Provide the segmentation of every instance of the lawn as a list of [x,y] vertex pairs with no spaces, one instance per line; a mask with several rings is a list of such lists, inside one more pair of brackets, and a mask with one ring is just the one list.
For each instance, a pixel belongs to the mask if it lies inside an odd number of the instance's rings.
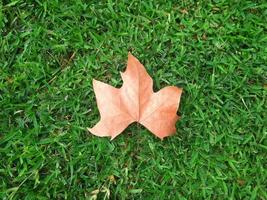
[[[258,199],[262,200],[267,199],[267,132],[266,107],[267,71],[267,1],[224,0],[220,1],[136,1],[91,1],[73,0],[62,2],[55,0],[37,1],[3,0],[0,7],[0,199],[161,199]],[[91,127],[97,123],[100,118],[92,86],[92,78],[94,78],[119,88],[122,83],[119,71],[125,70],[128,50],[141,61],[154,81],[155,92],[167,85],[173,85],[184,88],[179,111],[181,118],[176,124],[178,133],[161,141],[139,124],[132,124],[119,136],[114,140],[94,136],[87,131],[87,127]]]

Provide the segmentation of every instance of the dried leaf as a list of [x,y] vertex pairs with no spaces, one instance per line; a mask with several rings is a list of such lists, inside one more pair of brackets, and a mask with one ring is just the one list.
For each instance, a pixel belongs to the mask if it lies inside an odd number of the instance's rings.
[[92,128],[87,129],[94,135],[102,137],[109,136],[113,139],[117,136],[130,124],[134,122],[140,123],[158,137],[162,139],[175,133],[176,131],[175,124],[179,117],[176,114],[179,105],[182,89],[172,86],[166,87],[155,93],[153,91],[153,80],[148,74],[144,67],[134,56],[129,53],[128,56],[127,68],[125,72],[121,73],[123,84],[121,88],[115,88],[109,85],[93,79],[93,86],[101,118],[99,122]]

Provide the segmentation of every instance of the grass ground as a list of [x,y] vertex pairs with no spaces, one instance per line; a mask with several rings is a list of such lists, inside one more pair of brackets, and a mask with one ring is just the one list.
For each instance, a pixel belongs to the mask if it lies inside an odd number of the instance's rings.
[[[90,1],[90,3],[80,0],[60,2],[55,0],[45,1],[16,1],[2,1],[0,16],[0,192],[0,199],[96,199],[177,199],[267,199],[267,161],[266,94],[267,32],[267,3],[263,1],[169,1]],[[117,87],[122,84],[119,72],[124,70],[129,50],[143,63],[154,80],[156,91],[168,84],[183,87],[184,91],[179,112],[182,118],[177,124],[177,134],[162,141],[156,138],[145,129],[135,124],[131,125],[126,131],[112,142],[107,138],[98,138],[88,133],[86,128],[91,127],[99,120],[99,116],[92,87],[92,77]]]

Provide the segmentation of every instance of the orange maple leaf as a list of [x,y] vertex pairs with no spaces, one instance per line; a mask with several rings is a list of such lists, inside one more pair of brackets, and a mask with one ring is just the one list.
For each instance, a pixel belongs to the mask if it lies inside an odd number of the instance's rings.
[[129,125],[134,122],[140,123],[158,137],[162,139],[175,133],[176,131],[175,124],[179,117],[176,113],[178,109],[181,95],[182,89],[177,87],[171,86],[166,87],[155,93],[153,91],[153,81],[146,71],[143,65],[133,55],[129,53],[128,56],[127,68],[125,72],[121,72],[121,76],[123,80],[123,84],[121,88],[115,88],[109,85],[93,79],[93,86],[101,118],[99,122],[92,128],[87,129],[94,135],[102,137],[109,136],[113,139],[117,136]]

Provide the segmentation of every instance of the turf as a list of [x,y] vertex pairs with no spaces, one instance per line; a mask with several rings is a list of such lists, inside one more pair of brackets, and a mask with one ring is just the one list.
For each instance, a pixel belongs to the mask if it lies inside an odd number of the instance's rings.
[[[87,3],[81,0],[60,2],[56,0],[38,1],[27,1],[15,0],[2,2],[0,8],[0,189],[0,199],[251,199],[267,199],[267,143],[266,98],[267,32],[267,1],[188,1],[91,1]],[[92,87],[92,78],[97,79],[118,87],[122,84],[119,71],[124,71],[128,52],[132,52],[146,67],[154,82],[156,91],[167,85],[175,85],[184,88],[179,114],[182,118],[177,123],[177,134],[161,141],[140,125],[133,124],[112,142],[107,138],[99,138],[88,133],[86,127],[91,127],[99,120],[99,116]]]

